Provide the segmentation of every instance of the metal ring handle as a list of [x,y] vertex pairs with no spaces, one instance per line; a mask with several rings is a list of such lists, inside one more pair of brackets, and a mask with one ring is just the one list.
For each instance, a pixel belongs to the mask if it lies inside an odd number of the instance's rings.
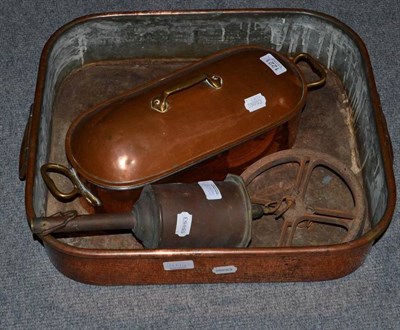
[[[85,197],[88,202],[95,206],[101,206],[101,201],[87,189],[79,179],[74,169],[66,167],[62,165],[54,163],[48,163],[41,166],[41,173],[42,177],[45,182],[47,187],[54,197],[63,202],[68,202],[74,199],[79,196]],[[55,173],[60,174],[68,178],[72,183],[74,188],[69,192],[63,192],[57,188],[55,183],[47,173]]]
[[170,95],[175,93],[189,88],[194,86],[203,81],[207,83],[211,87],[215,89],[220,89],[222,86],[222,78],[218,76],[214,75],[201,74],[193,78],[163,91],[161,95],[154,97],[151,101],[151,108],[161,113],[164,113],[168,111],[168,106],[167,99]]
[[296,64],[302,61],[308,63],[313,72],[317,74],[320,78],[319,80],[312,82],[306,84],[307,88],[310,89],[314,89],[320,87],[324,85],[326,81],[326,72],[323,66],[316,60],[310,55],[305,53],[299,53],[294,57],[293,62]]

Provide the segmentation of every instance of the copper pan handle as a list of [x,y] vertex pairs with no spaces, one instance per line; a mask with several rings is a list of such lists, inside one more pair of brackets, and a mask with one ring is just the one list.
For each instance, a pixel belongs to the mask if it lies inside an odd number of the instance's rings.
[[326,81],[326,72],[323,66],[316,60],[310,55],[305,53],[299,53],[294,57],[293,62],[296,64],[300,62],[305,62],[311,67],[312,71],[318,75],[319,79],[313,82],[307,83],[306,85],[309,90],[314,89],[320,87],[324,85]]
[[[68,202],[74,199],[79,196],[83,196],[90,203],[94,206],[101,206],[101,201],[86,188],[80,180],[77,175],[73,168],[68,168],[62,165],[53,163],[47,163],[41,166],[41,173],[42,177],[46,184],[49,190],[55,198],[63,202]],[[72,182],[73,188],[70,192],[64,192],[59,189],[58,188],[53,180],[49,175],[49,173],[55,173],[60,174],[66,177]]]
[[389,130],[387,125],[387,121],[379,105],[379,107],[380,111],[378,111],[380,123],[377,124],[381,124],[383,125],[378,125],[383,128],[384,142],[386,144],[389,156],[390,162],[391,162],[391,166],[393,166],[394,159],[394,155],[393,146],[390,134],[389,135]]
[[161,95],[154,97],[151,101],[151,108],[161,113],[164,113],[168,111],[168,106],[167,99],[170,95],[184,90],[194,86],[201,82],[205,82],[211,87],[215,89],[220,89],[222,86],[222,78],[216,75],[201,74],[189,80],[182,83],[176,85],[163,91]]
[[24,179],[25,181],[28,164],[28,158],[30,146],[30,136],[32,123],[33,109],[33,103],[30,108],[30,112],[29,117],[27,123],[25,127],[23,139],[21,145],[19,157],[19,178],[22,182]]

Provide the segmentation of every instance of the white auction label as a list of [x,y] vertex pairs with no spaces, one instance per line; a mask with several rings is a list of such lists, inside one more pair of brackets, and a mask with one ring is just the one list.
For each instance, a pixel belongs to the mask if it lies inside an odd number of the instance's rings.
[[213,273],[218,275],[220,274],[224,274],[235,273],[237,271],[237,267],[233,266],[234,265],[230,265],[228,266],[224,266],[214,267],[212,270]]
[[181,261],[163,262],[163,264],[164,270],[168,271],[173,270],[177,270],[194,269],[194,262],[191,260],[183,260],[185,261]]
[[214,182],[210,180],[206,181],[202,181],[198,182],[198,183],[204,192],[208,200],[215,200],[222,199],[222,196],[218,188]]
[[184,237],[188,235],[189,235],[191,227],[192,221],[192,216],[190,213],[186,212],[182,212],[178,214],[177,215],[177,220],[175,234],[179,236],[180,237]]
[[279,75],[287,71],[287,69],[271,54],[267,54],[263,56],[259,59],[262,61],[277,75]]
[[262,108],[266,106],[266,98],[260,93],[257,94],[252,96],[245,99],[244,101],[244,105],[246,109],[250,112],[252,112]]

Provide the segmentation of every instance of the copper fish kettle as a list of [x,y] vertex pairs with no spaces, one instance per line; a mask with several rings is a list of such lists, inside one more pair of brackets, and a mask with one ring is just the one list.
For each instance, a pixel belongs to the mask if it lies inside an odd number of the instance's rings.
[[[325,69],[304,52],[291,59],[268,48],[256,46],[239,46],[219,52],[163,78],[104,102],[84,112],[73,121],[67,134],[65,143],[67,158],[71,165],[69,169],[57,164],[45,164],[42,168],[42,175],[52,194],[61,200],[68,201],[81,194],[102,212],[119,212],[131,209],[143,186],[153,182],[193,182],[206,179],[223,180],[227,173],[239,174],[254,161],[270,153],[291,147],[295,139],[299,117],[306,102],[308,89],[323,85],[325,81]],[[60,191],[49,176],[49,172],[62,173],[70,178],[74,186],[73,191],[66,193]],[[301,61],[306,61],[319,77],[315,82],[307,83],[300,69],[296,64]]]

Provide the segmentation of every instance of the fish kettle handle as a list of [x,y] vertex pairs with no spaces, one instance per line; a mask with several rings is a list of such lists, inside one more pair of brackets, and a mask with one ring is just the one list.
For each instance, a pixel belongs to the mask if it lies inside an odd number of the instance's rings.
[[[78,176],[73,168],[68,168],[62,165],[54,163],[47,163],[41,166],[41,173],[42,177],[46,184],[49,190],[55,198],[63,202],[68,202],[74,199],[79,196],[83,196],[90,203],[95,206],[101,206],[101,201],[86,188],[80,180]],[[58,188],[53,180],[49,175],[49,173],[57,173],[62,175],[66,177],[72,182],[73,188],[70,192],[63,192]]]
[[326,72],[323,66],[316,60],[310,55],[305,53],[299,53],[294,57],[293,62],[296,64],[300,62],[305,62],[311,67],[312,71],[318,75],[319,79],[313,82],[310,82],[306,84],[307,87],[310,91],[310,89],[314,89],[320,87],[324,85],[326,81]]

